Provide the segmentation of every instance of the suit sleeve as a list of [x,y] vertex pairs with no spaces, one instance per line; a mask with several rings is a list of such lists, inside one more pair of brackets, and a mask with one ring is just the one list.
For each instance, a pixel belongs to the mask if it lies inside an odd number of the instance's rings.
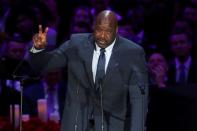
[[131,78],[130,76],[129,85],[130,102],[131,106],[131,123],[130,127],[131,131],[145,131],[145,124],[147,111],[148,93],[148,77],[146,63],[145,58],[145,54],[142,48],[139,49],[141,50],[137,50],[135,54],[137,54],[136,55],[133,62],[132,62],[133,64],[131,65],[132,69]]
[[29,56],[28,60],[33,69],[38,72],[41,73],[45,72],[52,69],[59,68],[60,68],[66,65],[67,61],[67,55],[66,53],[69,48],[70,48],[69,41],[67,41],[64,43],[58,48],[50,52],[46,52],[45,50],[39,51],[41,52],[34,53],[30,52],[30,56]]

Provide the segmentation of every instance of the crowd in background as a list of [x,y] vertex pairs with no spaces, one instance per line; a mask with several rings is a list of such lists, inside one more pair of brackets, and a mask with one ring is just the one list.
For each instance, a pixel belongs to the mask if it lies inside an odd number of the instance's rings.
[[[96,15],[101,11],[107,9],[112,10],[116,12],[119,24],[119,35],[131,40],[142,46],[146,52],[147,60],[147,65],[150,76],[150,110],[148,116],[148,130],[154,131],[169,130],[162,127],[167,123],[162,123],[165,119],[169,126],[179,129],[189,131],[188,129],[197,129],[197,127],[191,127],[192,121],[197,119],[190,114],[187,120],[179,121],[175,124],[178,119],[187,118],[180,116],[185,116],[183,110],[179,111],[179,117],[178,115],[172,119],[161,114],[158,110],[167,110],[174,105],[171,100],[174,100],[171,95],[164,95],[164,92],[176,92],[173,94],[178,94],[177,91],[187,92],[184,88],[191,90],[191,92],[196,93],[195,91],[197,80],[196,73],[197,75],[197,39],[196,35],[197,31],[197,0],[107,0],[20,0],[0,0],[0,106],[0,116],[9,116],[9,104],[20,104],[20,94],[21,88],[20,84],[22,80],[24,103],[24,112],[33,116],[37,114],[35,109],[38,99],[45,98],[49,99],[50,92],[53,91],[56,99],[54,108],[60,115],[60,120],[66,94],[66,68],[55,70],[39,75],[33,69],[25,59],[29,50],[32,46],[32,36],[38,32],[38,26],[40,23],[44,27],[49,27],[47,38],[47,50],[51,50],[61,45],[64,41],[68,40],[71,34],[76,33],[88,33],[92,32],[93,20]],[[182,97],[175,102],[179,101],[182,109],[184,105],[184,111],[188,112],[187,105],[182,104],[186,101]],[[162,105],[159,109],[158,104]],[[185,96],[183,94],[179,96]],[[197,108],[193,106],[191,108]],[[161,104],[163,101],[164,105]]]

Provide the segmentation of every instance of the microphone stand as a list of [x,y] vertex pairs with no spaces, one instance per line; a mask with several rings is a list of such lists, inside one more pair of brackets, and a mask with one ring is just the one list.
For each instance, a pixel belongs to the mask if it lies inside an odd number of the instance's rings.
[[31,77],[33,78],[26,76],[19,76],[13,75],[13,79],[19,79],[20,83],[20,108],[19,123],[19,131],[22,131],[22,122],[23,108],[23,87],[26,80],[35,80],[35,81],[39,79],[41,77]]
[[[23,108],[22,110],[23,104],[23,89],[24,81],[28,78],[25,76],[15,76],[14,74],[13,79],[20,78],[22,79],[18,81],[20,81],[20,108],[19,121],[19,131],[22,131],[22,120]],[[14,118],[14,115],[13,116]],[[13,120],[14,122],[14,119]]]
[[145,121],[144,117],[145,119],[145,114],[144,109],[145,107],[144,106],[145,102],[144,104],[145,100],[144,102],[145,94],[145,85],[141,84],[143,85],[139,85],[139,87],[142,97],[142,131],[145,131]]
[[20,109],[19,120],[20,118],[19,122],[20,120],[19,125],[19,131],[22,131],[22,120],[23,108],[22,110],[23,106],[23,87],[26,79],[27,81],[28,79],[31,80],[37,80],[41,77],[40,76],[34,77],[30,77],[26,75],[17,75],[17,72],[22,65],[25,60],[25,55],[24,57],[18,64],[12,74],[13,80],[18,79],[19,79],[20,83]]
[[22,111],[23,103],[23,83],[24,85],[23,81],[24,83],[23,79],[20,83],[21,94],[20,95],[20,106],[21,104],[20,109],[20,125],[19,123],[20,127],[19,125],[19,130],[22,131],[22,119],[23,109]]

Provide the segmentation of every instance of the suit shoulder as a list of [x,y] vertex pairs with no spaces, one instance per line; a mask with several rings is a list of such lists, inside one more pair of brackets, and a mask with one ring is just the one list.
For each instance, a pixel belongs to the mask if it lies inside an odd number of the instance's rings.
[[143,51],[144,50],[143,47],[142,47],[138,44],[132,41],[120,36],[119,39],[121,44],[125,46],[127,49],[132,50],[142,50]]
[[79,46],[84,45],[80,43],[85,43],[87,40],[88,42],[88,40],[91,35],[91,33],[79,33],[77,34],[72,34],[70,38],[70,43],[73,45]]
[[88,38],[89,37],[91,33],[79,33],[75,34],[72,34],[70,38],[72,40],[78,38],[76,39],[81,39]]

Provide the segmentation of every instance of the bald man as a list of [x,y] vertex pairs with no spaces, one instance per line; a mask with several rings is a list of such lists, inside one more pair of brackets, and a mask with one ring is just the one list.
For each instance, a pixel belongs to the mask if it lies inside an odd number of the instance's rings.
[[34,68],[42,72],[67,65],[68,69],[68,86],[62,122],[61,123],[61,131],[144,131],[147,102],[147,70],[146,68],[144,52],[142,48],[134,43],[118,35],[118,24],[115,12],[105,10],[98,14],[94,23],[94,32],[87,34],[73,34],[70,39],[64,43],[58,48],[51,52],[46,52],[45,49],[47,44],[46,40],[47,28],[43,31],[41,26],[39,26],[39,33],[35,35],[33,39],[34,43],[33,47],[31,50],[31,56],[30,61]]

